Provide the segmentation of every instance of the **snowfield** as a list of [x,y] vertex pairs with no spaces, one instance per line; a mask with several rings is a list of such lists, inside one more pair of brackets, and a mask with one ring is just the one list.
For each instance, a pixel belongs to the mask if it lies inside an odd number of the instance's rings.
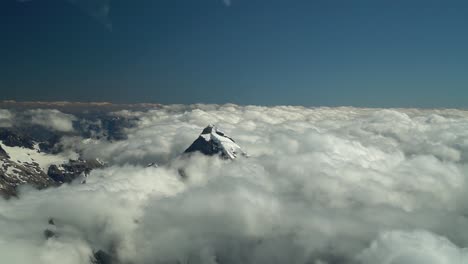
[[[119,263],[258,263],[352,263],[361,264],[468,263],[468,111],[452,109],[427,110],[413,109],[312,108],[288,106],[269,107],[229,105],[172,105],[144,112],[122,111],[112,114],[139,118],[136,126],[125,130],[127,140],[84,139],[76,136],[67,136],[62,139],[64,151],[81,153],[87,158],[100,158],[110,166],[92,172],[84,184],[73,184],[40,191],[26,187],[21,190],[19,199],[0,200],[0,255],[4,263],[89,263],[90,257],[97,249],[112,253]],[[178,158],[208,124],[215,124],[225,132],[249,157],[239,156],[231,161],[196,154],[184,159]],[[55,220],[57,236],[47,239],[42,235],[50,218]],[[182,179],[178,171],[183,166],[189,178]],[[159,167],[146,167],[155,162]],[[44,164],[52,161],[42,159]]]
[[37,163],[42,171],[46,173],[49,166],[53,164],[59,165],[63,164],[67,162],[71,159],[77,159],[78,155],[75,153],[63,153],[58,155],[54,155],[40,152],[38,144],[34,145],[34,149],[30,149],[22,147],[10,147],[5,145],[0,140],[0,147],[4,149],[9,156],[11,161],[17,162],[21,164],[30,164]]

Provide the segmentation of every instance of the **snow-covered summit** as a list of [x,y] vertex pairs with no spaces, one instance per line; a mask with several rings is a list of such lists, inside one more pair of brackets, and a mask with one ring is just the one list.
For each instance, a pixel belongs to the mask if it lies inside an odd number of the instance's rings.
[[200,152],[203,154],[212,156],[213,155],[219,155],[223,158],[228,159],[235,159],[239,155],[246,155],[242,150],[239,145],[236,144],[234,140],[226,135],[221,131],[214,125],[210,124],[204,129],[198,138],[194,141],[190,147],[186,149],[184,153]]

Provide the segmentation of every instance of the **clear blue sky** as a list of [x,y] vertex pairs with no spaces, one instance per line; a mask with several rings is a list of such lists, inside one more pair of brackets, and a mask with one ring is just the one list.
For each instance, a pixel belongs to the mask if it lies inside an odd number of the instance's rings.
[[[78,0],[78,5],[62,0],[36,0],[25,2],[2,0],[0,4],[0,99],[181,103],[226,103],[274,105],[287,104],[314,106],[333,106],[342,105],[384,107],[468,107],[468,1],[394,0],[232,0],[230,6],[221,0]],[[109,17],[99,8],[110,2]]]

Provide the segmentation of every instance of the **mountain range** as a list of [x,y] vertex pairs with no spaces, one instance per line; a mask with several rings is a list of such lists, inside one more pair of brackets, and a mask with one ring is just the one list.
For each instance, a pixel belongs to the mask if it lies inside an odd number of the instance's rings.
[[[98,159],[86,159],[82,157],[77,153],[68,153],[60,151],[60,133],[56,133],[49,131],[50,135],[41,139],[34,134],[34,130],[29,130],[30,133],[23,131],[11,129],[2,129],[0,132],[0,195],[6,198],[17,196],[19,187],[25,185],[30,185],[39,189],[58,186],[65,183],[70,183],[78,179],[83,184],[92,170],[104,167],[105,163]],[[247,155],[234,140],[219,129],[213,125],[208,125],[194,142],[184,151],[183,155],[190,155],[197,152],[209,156],[218,156],[223,159],[234,159],[240,155],[245,156]],[[151,166],[155,166],[154,162]]]

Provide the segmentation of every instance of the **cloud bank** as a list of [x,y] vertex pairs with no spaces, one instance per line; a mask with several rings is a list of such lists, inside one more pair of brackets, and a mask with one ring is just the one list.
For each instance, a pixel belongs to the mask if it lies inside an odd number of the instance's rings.
[[28,110],[25,115],[30,117],[30,123],[32,124],[39,125],[52,130],[63,132],[69,132],[73,131],[73,122],[77,119],[72,115],[63,113],[57,110],[45,109],[37,109],[33,110]]
[[27,129],[33,126],[40,126],[46,129],[51,131],[62,132],[74,132],[73,122],[78,121],[78,118],[71,114],[67,114],[57,110],[51,109],[34,109],[22,111],[20,110],[14,110],[0,109],[0,128],[10,128],[14,127],[18,128]]
[[[74,184],[41,191],[23,188],[18,200],[0,201],[0,251],[5,262],[20,263],[88,263],[92,252],[101,249],[114,255],[119,263],[410,263],[467,263],[468,233],[467,181],[468,143],[468,112],[457,110],[381,109],[336,108],[272,107],[225,105],[172,105],[149,111],[118,111],[113,116],[137,118],[136,126],[124,129],[128,139],[112,142],[102,139],[85,139],[75,136],[62,139],[63,149],[73,149],[88,157],[100,157],[109,163],[109,167],[91,172],[86,185]],[[197,155],[182,160],[176,157],[194,140],[205,126],[213,122],[234,139],[250,156],[233,162]],[[56,238],[45,239],[43,233],[51,216],[55,221]],[[181,179],[178,172],[182,166],[189,179]],[[158,168],[145,166],[151,162],[161,164]]]

